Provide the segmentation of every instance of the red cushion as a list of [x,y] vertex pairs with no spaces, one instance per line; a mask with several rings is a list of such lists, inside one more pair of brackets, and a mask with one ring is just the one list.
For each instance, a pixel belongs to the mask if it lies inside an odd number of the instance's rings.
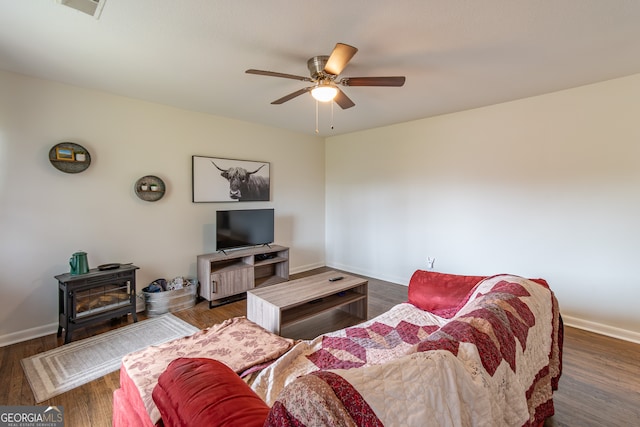
[[[410,280],[408,292],[408,302],[423,310],[428,311],[445,318],[451,318],[457,313],[468,300],[474,287],[481,281],[491,276],[468,276],[451,274],[420,270],[416,270]],[[541,278],[528,279],[549,289],[547,281]]]
[[165,427],[200,426],[263,426],[270,408],[234,371],[219,361],[205,358],[180,358],[171,362],[165,371],[161,374],[152,394],[153,399],[160,412]]
[[447,318],[452,317],[462,305],[466,302],[471,291],[479,282],[489,276],[469,276],[449,274],[422,270],[417,270],[412,276],[409,284],[408,293],[408,301],[412,304],[419,308]]

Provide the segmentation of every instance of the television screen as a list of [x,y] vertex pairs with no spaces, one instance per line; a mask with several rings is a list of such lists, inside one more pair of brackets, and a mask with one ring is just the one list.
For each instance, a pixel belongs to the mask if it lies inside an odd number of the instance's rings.
[[221,250],[235,248],[268,244],[274,242],[274,209],[254,209],[250,210],[227,210],[217,211],[216,220],[216,249]]

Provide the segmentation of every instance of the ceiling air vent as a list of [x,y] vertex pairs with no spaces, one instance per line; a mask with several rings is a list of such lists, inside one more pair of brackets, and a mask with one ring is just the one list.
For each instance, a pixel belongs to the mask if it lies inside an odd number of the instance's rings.
[[92,16],[98,19],[103,8],[104,4],[106,0],[55,0],[59,3],[77,10]]

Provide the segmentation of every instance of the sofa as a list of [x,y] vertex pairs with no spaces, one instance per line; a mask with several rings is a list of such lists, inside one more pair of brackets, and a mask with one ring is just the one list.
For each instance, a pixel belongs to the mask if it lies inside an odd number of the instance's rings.
[[553,394],[561,375],[563,327],[556,299],[545,280],[506,275],[488,277],[456,275],[418,270],[410,280],[407,301],[364,323],[320,336],[312,340],[293,341],[270,333],[244,318],[235,318],[185,338],[127,355],[123,360],[119,389],[114,392],[113,426],[252,426],[370,425],[403,426],[540,426],[554,413]]

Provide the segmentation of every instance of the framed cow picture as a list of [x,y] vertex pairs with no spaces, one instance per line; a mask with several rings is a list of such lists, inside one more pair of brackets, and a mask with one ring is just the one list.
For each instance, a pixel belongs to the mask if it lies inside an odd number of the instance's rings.
[[270,163],[266,162],[198,156],[192,156],[192,201],[196,203],[219,202],[270,201]]

